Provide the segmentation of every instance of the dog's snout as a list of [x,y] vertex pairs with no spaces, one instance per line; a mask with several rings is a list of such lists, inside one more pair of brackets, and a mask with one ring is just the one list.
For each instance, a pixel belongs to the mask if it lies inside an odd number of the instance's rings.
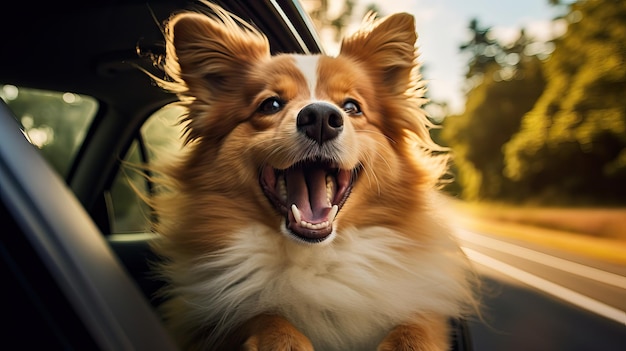
[[305,107],[298,113],[297,120],[297,127],[299,131],[320,144],[335,138],[342,132],[344,123],[342,114],[340,110],[331,104],[318,102],[310,104]]

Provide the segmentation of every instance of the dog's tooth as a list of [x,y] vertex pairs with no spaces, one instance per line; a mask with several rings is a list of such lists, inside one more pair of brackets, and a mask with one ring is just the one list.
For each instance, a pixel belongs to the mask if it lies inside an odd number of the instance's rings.
[[328,221],[329,225],[333,223],[336,216],[339,210],[338,205],[333,205],[328,215]]
[[281,177],[281,178],[278,179],[278,193],[282,200],[283,201],[287,201],[287,191],[286,186],[285,179]]
[[293,214],[295,219],[300,226],[304,228],[316,230],[322,229],[332,225],[334,219],[338,211],[338,206],[334,205],[329,213],[329,217],[327,221],[325,221],[316,224],[312,223],[306,221],[301,219],[301,213],[294,203],[291,208]]
[[334,183],[333,178],[331,175],[327,175],[326,178],[326,190],[327,198],[329,205],[330,205],[332,198],[334,195]]
[[301,227],[309,229],[317,230],[325,228],[332,224],[330,223],[332,222],[326,221],[315,224],[302,220],[299,223]]
[[326,181],[327,187],[330,186],[332,187],[333,183],[333,177],[329,174],[327,175],[326,176]]
[[299,223],[303,223],[302,219],[301,218],[301,213],[295,204],[292,204],[291,209],[293,215],[296,222]]

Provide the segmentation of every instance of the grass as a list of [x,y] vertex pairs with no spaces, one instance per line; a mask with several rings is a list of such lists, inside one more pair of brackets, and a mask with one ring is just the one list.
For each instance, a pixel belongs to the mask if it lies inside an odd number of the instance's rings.
[[606,209],[594,208],[544,208],[516,207],[484,203],[455,202],[455,206],[462,222],[467,227],[476,230],[537,243],[544,246],[558,248],[615,263],[626,265],[626,208],[621,209],[617,208]]
[[621,240],[626,241],[626,208],[554,208],[550,207],[544,208],[516,207],[484,203],[472,203],[458,202],[457,206],[461,212],[484,219],[502,222],[529,225],[538,227],[587,235],[594,237]]

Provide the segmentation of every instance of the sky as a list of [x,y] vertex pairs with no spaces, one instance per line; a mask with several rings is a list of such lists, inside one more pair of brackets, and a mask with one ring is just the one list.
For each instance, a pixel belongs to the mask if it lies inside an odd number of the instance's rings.
[[[373,2],[377,4],[381,15],[387,15],[397,12],[407,12],[415,16],[418,35],[418,43],[424,76],[428,81],[429,96],[436,101],[446,101],[452,113],[463,112],[465,101],[463,90],[464,76],[467,70],[468,57],[460,53],[459,46],[469,40],[468,24],[472,18],[477,18],[481,27],[491,27],[495,36],[502,41],[514,41],[521,28],[525,28],[528,34],[543,42],[566,31],[563,26],[553,25],[551,20],[563,12],[562,8],[549,5],[548,0],[412,0],[396,1],[374,0],[357,0],[353,21],[347,30],[347,34],[355,31],[367,5]],[[323,32],[321,36],[329,54],[336,54],[338,48],[327,40]]]

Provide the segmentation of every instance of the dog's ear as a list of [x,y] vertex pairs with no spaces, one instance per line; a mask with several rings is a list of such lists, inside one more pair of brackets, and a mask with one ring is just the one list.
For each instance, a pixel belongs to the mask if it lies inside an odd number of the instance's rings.
[[240,78],[247,68],[258,60],[270,55],[268,42],[266,37],[244,21],[216,7],[213,15],[206,15],[198,13],[185,13],[176,15],[170,19],[166,27],[167,41],[166,56],[167,62],[166,66],[168,75],[178,81],[182,80],[191,91],[196,86],[214,91],[222,91],[235,83],[228,80]]
[[417,55],[415,46],[417,38],[414,17],[406,13],[398,13],[378,20],[371,14],[364,19],[363,24],[358,32],[342,41],[340,54],[364,63],[364,68],[370,70],[373,75],[393,93],[403,93],[411,83],[413,72],[417,64]]

